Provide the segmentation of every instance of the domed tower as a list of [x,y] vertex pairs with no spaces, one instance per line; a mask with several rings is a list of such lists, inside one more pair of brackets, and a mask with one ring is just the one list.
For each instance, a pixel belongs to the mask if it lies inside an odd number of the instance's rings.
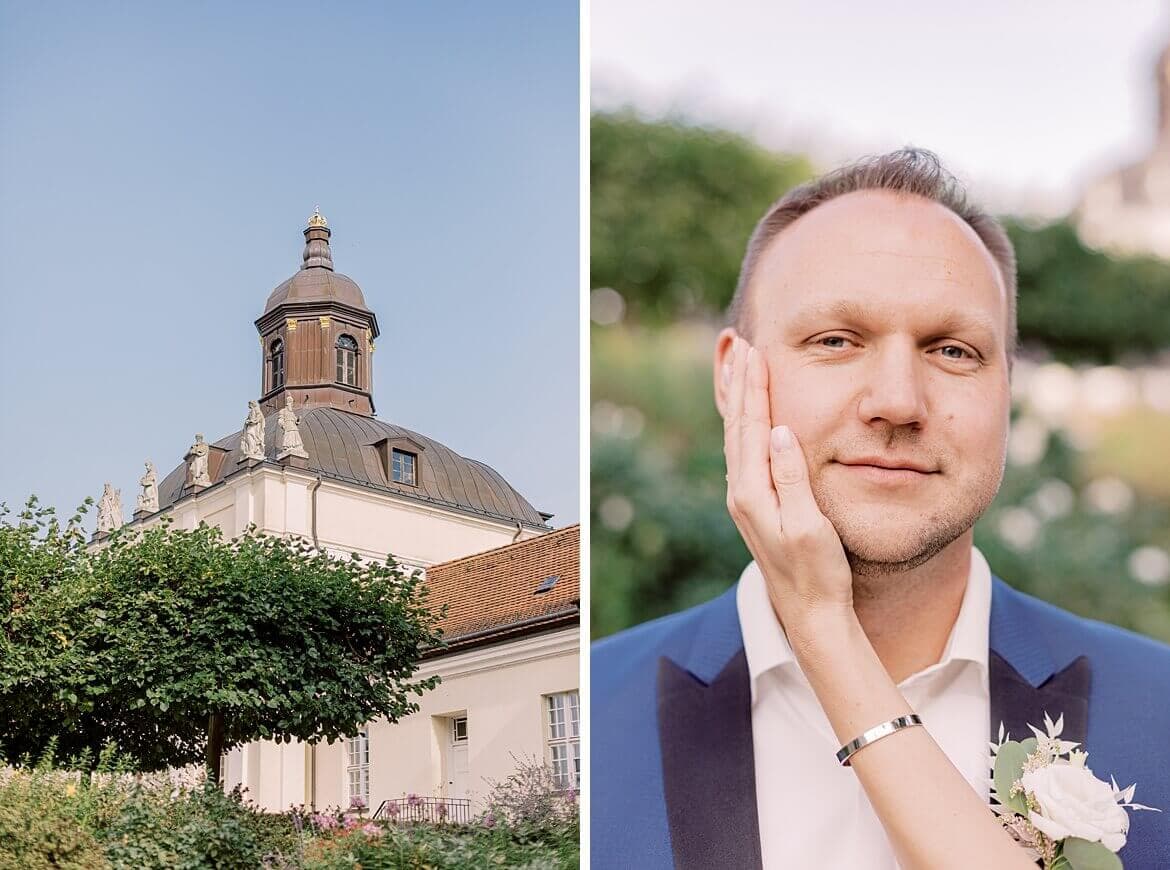
[[1155,89],[1157,101],[1157,119],[1153,145],[1143,158],[1098,178],[1088,185],[1075,212],[1077,227],[1082,239],[1092,246],[1122,253],[1152,254],[1170,260],[1170,43],[1159,56],[1155,66]]
[[263,314],[255,322],[263,352],[260,405],[266,415],[277,413],[291,394],[295,408],[327,406],[367,416],[375,414],[372,396],[372,355],[379,332],[375,314],[367,307],[361,290],[353,280],[334,271],[329,241],[332,232],[318,209],[310,218],[304,232],[305,244],[301,269],[271,292]]

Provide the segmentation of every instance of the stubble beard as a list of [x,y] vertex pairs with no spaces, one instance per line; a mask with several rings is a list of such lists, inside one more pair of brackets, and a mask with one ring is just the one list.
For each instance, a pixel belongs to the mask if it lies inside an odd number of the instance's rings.
[[926,564],[971,528],[992,503],[1002,482],[1004,466],[1002,462],[996,467],[981,470],[966,483],[951,486],[941,499],[931,498],[930,511],[894,524],[884,521],[872,508],[864,513],[851,505],[845,495],[816,477],[810,480],[815,498],[821,510],[838,532],[848,562],[855,578],[883,578],[907,573]]

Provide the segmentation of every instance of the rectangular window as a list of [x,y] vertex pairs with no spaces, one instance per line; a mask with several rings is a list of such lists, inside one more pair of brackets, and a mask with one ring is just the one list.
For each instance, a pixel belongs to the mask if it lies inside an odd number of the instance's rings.
[[416,455],[396,449],[392,449],[392,481],[416,486]]
[[364,806],[369,807],[369,740],[367,731],[363,731],[347,740],[347,797],[351,803],[356,798],[360,798]]
[[579,699],[579,692],[573,691],[546,696],[547,728],[547,739],[550,762],[558,784],[562,789],[579,788],[580,780]]
[[468,737],[467,726],[467,718],[464,717],[452,719],[452,738],[455,743],[467,741]]

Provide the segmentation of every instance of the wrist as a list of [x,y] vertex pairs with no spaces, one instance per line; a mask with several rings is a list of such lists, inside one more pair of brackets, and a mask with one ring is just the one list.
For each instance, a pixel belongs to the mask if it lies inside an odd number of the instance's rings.
[[855,611],[851,605],[827,605],[803,610],[797,614],[788,616],[782,623],[791,648],[799,660],[807,655],[816,655],[822,650],[842,650],[862,630]]

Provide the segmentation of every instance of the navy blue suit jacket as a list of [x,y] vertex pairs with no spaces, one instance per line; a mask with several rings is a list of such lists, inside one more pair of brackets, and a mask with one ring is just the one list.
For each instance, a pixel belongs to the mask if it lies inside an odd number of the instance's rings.
[[[751,723],[749,678],[733,588],[715,600],[596,642],[591,655],[591,866],[598,868],[759,868],[761,864]],[[1105,624],[1083,619],[1017,591],[993,577],[989,663],[992,736],[1002,721],[1015,740],[1031,735],[1027,723],[1042,727],[1044,712],[1066,719],[1062,738],[1081,742],[1098,777],[1114,776],[1121,787],[1137,782],[1135,800],[1164,812],[1132,811],[1128,842],[1119,854],[1128,870],[1170,869],[1170,647]]]

